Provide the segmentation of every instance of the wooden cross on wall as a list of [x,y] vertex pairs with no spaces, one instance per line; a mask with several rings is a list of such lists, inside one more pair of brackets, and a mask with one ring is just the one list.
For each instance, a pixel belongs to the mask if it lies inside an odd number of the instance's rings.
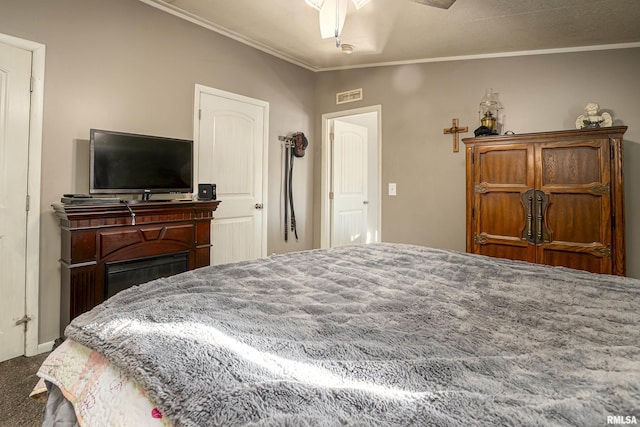
[[468,126],[460,127],[458,125],[460,121],[456,118],[452,118],[452,127],[443,129],[443,134],[452,134],[453,140],[453,152],[459,152],[459,133],[464,133],[468,132]]

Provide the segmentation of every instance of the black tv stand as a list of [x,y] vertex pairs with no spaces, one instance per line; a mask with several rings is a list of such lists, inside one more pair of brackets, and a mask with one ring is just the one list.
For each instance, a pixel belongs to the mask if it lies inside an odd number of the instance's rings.
[[65,197],[67,196],[61,198],[61,203],[65,204],[78,205],[84,205],[107,204],[115,204],[120,203],[120,199],[116,197],[94,197],[90,196],[86,197]]
[[144,199],[145,198],[142,199],[137,199],[127,200],[125,201],[129,204],[146,203],[161,203],[174,202],[178,200],[173,199],[152,199],[148,198]]
[[146,192],[141,194],[141,198],[136,200],[130,200],[129,203],[152,202],[171,202],[175,200],[171,199],[151,199],[152,192]]

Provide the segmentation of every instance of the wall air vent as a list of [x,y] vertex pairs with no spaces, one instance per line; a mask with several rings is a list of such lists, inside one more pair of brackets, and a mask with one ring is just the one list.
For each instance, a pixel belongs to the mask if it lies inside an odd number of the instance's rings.
[[347,91],[336,94],[336,104],[341,104],[359,101],[363,99],[363,88],[356,89]]

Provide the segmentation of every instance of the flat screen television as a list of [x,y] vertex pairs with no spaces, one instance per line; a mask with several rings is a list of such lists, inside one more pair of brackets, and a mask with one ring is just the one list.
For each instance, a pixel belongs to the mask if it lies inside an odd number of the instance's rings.
[[149,200],[149,195],[159,193],[193,193],[193,141],[96,129],[90,129],[90,194],[142,194],[142,200]]

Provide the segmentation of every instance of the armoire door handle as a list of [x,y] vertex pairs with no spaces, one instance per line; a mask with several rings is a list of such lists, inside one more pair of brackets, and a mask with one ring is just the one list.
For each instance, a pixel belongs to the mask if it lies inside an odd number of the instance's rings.
[[526,222],[526,226],[522,232],[522,238],[531,244],[535,244],[534,233],[533,214],[534,216],[534,201],[535,189],[530,189],[521,195],[521,199],[525,210]]
[[528,202],[527,223],[527,237],[530,242],[533,238],[533,198],[532,194],[528,194]]
[[549,195],[545,193],[541,190],[536,190],[536,199],[537,213],[536,236],[537,238],[535,243],[539,245],[550,239],[550,234],[546,227],[545,220],[545,215],[547,212],[547,208],[549,204]]
[[537,243],[541,243],[543,239],[543,232],[542,228],[543,224],[543,207],[542,203],[543,199],[539,191],[536,191],[537,205],[538,210],[537,219]]

